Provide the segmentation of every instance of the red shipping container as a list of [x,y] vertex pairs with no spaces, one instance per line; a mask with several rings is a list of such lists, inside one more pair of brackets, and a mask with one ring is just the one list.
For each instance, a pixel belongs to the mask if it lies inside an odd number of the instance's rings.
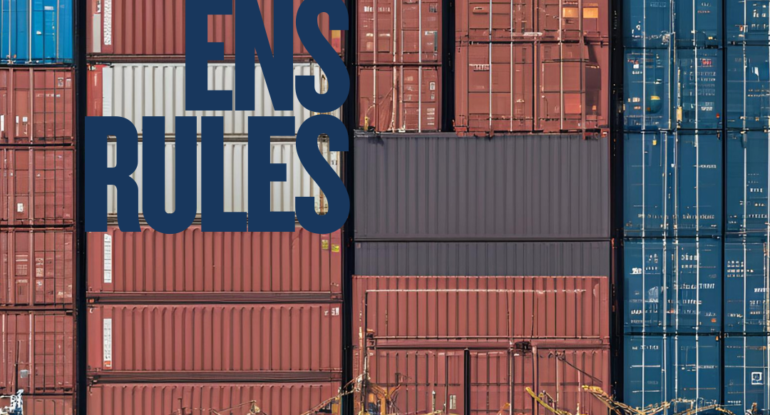
[[[186,27],[185,0],[172,0],[148,2],[143,0],[88,0],[87,5],[87,53],[93,57],[108,58],[112,61],[129,60],[145,62],[157,58],[166,61],[184,61],[185,55]],[[235,20],[234,15],[209,15],[208,20],[208,42],[224,43],[225,60],[233,60],[235,52]],[[319,28],[333,48],[341,54],[343,50],[341,31],[330,29],[328,15],[324,13],[318,17]],[[258,0],[269,41],[273,46],[273,0]],[[296,31],[296,15],[303,0],[294,0],[294,38],[293,43],[295,59],[309,59],[310,55],[303,45]],[[233,1],[233,12],[237,12]]]
[[585,343],[596,345],[609,344],[609,323],[610,305],[609,282],[606,277],[367,277],[355,276],[353,282],[353,307],[354,341],[361,347],[360,335],[367,330],[378,345],[437,343],[444,344],[448,341],[498,343],[504,347],[513,339],[570,339],[571,344]]
[[75,270],[75,253],[74,232],[70,230],[58,230],[8,228],[0,230],[0,255],[2,262],[0,272],[0,304],[14,306],[28,305],[33,306],[71,306],[73,302],[73,289]]
[[2,312],[0,316],[3,329],[2,336],[2,348],[4,355],[2,361],[1,388],[0,393],[7,395],[16,393],[20,388],[27,394],[62,394],[74,392],[75,360],[74,354],[75,344],[75,323],[72,315],[43,312],[20,313],[16,312]]
[[74,204],[75,200],[74,187],[75,164],[73,148],[47,148],[8,148],[0,149],[1,160],[0,169],[0,193],[3,197],[0,203],[0,225],[18,226],[33,225],[68,225],[74,223]]
[[[251,405],[237,406],[254,401],[263,414],[278,415],[287,414],[292,415],[304,413],[324,401],[336,395],[341,383],[328,383],[267,384],[259,383],[229,384],[111,384],[95,385],[89,388],[88,403],[88,413],[96,415],[108,414],[115,415],[156,414],[160,415],[173,414],[190,414],[199,415],[219,413],[224,414],[247,414]],[[234,409],[226,411],[227,407]]]
[[457,47],[456,96],[455,126],[457,132],[541,132],[548,133],[598,131],[608,128],[609,96],[609,48],[599,44],[536,44],[531,43],[485,44],[460,43]]
[[197,225],[175,235],[165,235],[144,225],[140,233],[124,233],[116,226],[110,226],[107,233],[88,233],[88,295],[103,301],[107,300],[148,302],[153,300],[165,303],[172,301],[251,302],[322,301],[341,300],[341,230],[329,235],[317,235],[299,227],[292,233],[281,232],[271,233],[246,232],[242,233],[204,232]]
[[381,132],[415,131],[422,132],[439,131],[441,127],[441,68],[434,66],[396,66],[358,67],[358,100],[359,128]]
[[358,64],[441,63],[442,25],[442,2],[438,0],[365,0],[357,3],[358,13],[357,17],[358,27]]
[[9,68],[0,68],[0,144],[71,144],[74,140],[74,71],[69,69]]
[[340,304],[318,305],[243,305],[147,306],[95,306],[88,311],[88,369],[91,374],[103,376],[105,372],[115,372],[114,377],[146,376],[157,380],[162,375],[175,380],[206,379],[254,379],[272,372],[292,372],[299,379],[311,372],[337,372],[341,370],[341,327]]
[[[26,389],[22,395],[23,405],[23,415],[74,415],[74,397],[70,396],[33,396],[27,395]],[[10,405],[10,397],[2,397],[0,400],[0,407],[6,407]]]

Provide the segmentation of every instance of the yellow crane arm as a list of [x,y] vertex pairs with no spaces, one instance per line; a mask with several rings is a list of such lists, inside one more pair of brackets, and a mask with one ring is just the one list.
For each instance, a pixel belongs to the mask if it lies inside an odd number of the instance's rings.
[[566,411],[557,409],[552,407],[544,401],[542,396],[537,394],[530,388],[526,387],[527,393],[539,404],[548,410],[556,415],[573,415]]

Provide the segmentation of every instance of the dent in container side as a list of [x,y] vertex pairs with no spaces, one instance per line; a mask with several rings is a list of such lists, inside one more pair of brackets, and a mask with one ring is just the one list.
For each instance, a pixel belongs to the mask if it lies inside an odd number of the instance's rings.
[[734,233],[757,233],[768,232],[768,215],[770,207],[768,203],[768,175],[770,170],[769,161],[768,143],[770,135],[766,132],[758,131],[728,131],[726,149],[727,153],[726,198],[727,232]]
[[358,45],[357,64],[441,63],[442,37],[442,0],[365,0],[357,3]]
[[768,237],[759,237],[755,238],[745,237],[743,238],[728,238],[725,243],[725,275],[724,290],[725,332],[737,334],[756,334],[769,333],[767,304],[769,304],[770,282],[768,278]]
[[[752,337],[744,336],[731,336],[724,339],[724,381],[725,408],[736,413],[748,413],[752,412],[763,413],[767,411],[769,394],[767,389],[768,369],[768,349],[770,349],[770,338],[763,336]],[[756,403],[756,409],[752,408]]]
[[41,1],[19,0],[4,0],[0,9],[0,61],[4,64],[49,64],[72,63],[73,53],[73,0]]

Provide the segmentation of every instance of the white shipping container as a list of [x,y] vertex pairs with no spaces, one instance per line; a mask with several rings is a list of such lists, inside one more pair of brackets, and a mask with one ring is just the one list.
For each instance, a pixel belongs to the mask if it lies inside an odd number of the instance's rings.
[[[320,189],[302,165],[297,154],[295,142],[272,142],[271,147],[271,164],[286,164],[287,182],[275,182],[271,184],[271,211],[295,211],[295,197],[315,197],[316,212],[323,213],[328,212],[328,203]],[[224,211],[229,212],[248,212],[248,142],[226,142],[224,146]],[[175,142],[165,142],[165,207],[167,212],[175,212]],[[139,142],[139,156],[137,169],[132,176],[137,182],[139,189],[139,213],[143,213],[143,179],[142,142]],[[319,149],[339,176],[339,153],[329,151],[328,141],[319,141]],[[197,143],[197,213],[201,214],[201,142]],[[108,186],[108,214],[117,215],[117,199],[118,193],[114,186]],[[115,167],[116,161],[117,143],[111,141],[108,145],[108,167]]]
[[[255,64],[255,111],[186,111],[185,102],[185,64],[117,64],[103,68],[103,98],[102,105],[103,115],[123,117],[131,121],[141,136],[143,127],[142,116],[166,116],[165,135],[175,135],[174,116],[198,116],[198,134],[201,133],[201,116],[216,116],[224,118],[224,134],[230,136],[246,136],[248,132],[247,125],[249,116],[288,116],[295,117],[295,133],[306,119],[318,114],[304,108],[297,98],[295,89],[293,111],[275,111],[260,64]],[[235,64],[208,64],[208,90],[234,90],[235,78]],[[310,63],[294,63],[295,85],[297,75],[313,75],[316,80],[316,89],[319,93],[328,90],[328,84],[318,64]],[[338,118],[341,114],[338,110],[331,114]],[[233,93],[233,108],[235,108],[235,93]]]

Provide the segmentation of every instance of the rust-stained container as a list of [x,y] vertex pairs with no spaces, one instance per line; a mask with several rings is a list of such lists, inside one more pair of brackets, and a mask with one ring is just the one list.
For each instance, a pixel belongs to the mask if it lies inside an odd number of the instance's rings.
[[[121,60],[146,61],[158,60],[171,61],[185,61],[185,0],[172,0],[149,2],[142,0],[87,0],[87,52],[93,59],[104,58],[113,61]],[[210,15],[208,19],[208,42],[224,43],[224,52],[226,60],[233,60],[235,53],[235,15]],[[341,54],[343,50],[341,31],[330,30],[328,14],[319,15],[318,21],[321,32],[336,51]],[[271,45],[273,45],[273,0],[259,0],[259,5],[265,24],[265,28]],[[309,59],[311,54],[303,46],[296,30],[296,15],[303,0],[294,0],[294,38],[293,43],[295,59]],[[233,3],[233,11],[237,12]]]
[[57,147],[7,148],[0,149],[0,221],[0,225],[13,226],[40,225],[69,225],[74,223],[74,208],[75,198],[74,187],[75,165],[74,152],[72,148]]
[[355,338],[367,332],[381,345],[414,344],[434,341],[444,347],[447,342],[473,342],[498,343],[503,348],[513,339],[569,339],[574,346],[583,342],[595,345],[609,344],[610,305],[609,280],[604,277],[377,277],[355,276],[353,283],[353,321]]
[[608,116],[609,108],[609,47],[601,44],[585,44],[487,43],[483,44],[462,42],[456,46],[455,128],[457,132],[558,132],[595,130],[606,130],[609,126]]
[[357,3],[358,43],[358,64],[436,63],[441,63],[442,39],[442,0],[365,0]]
[[341,231],[325,235],[314,234],[299,227],[293,232],[258,233],[254,232],[232,233],[203,233],[200,226],[193,226],[176,235],[166,235],[144,226],[141,233],[125,233],[111,225],[106,233],[88,233],[88,295],[100,302],[110,301],[146,303],[150,301],[165,303],[175,301],[249,302],[324,301],[341,300]]
[[12,306],[48,306],[67,307],[73,304],[73,289],[75,270],[75,251],[74,232],[70,230],[51,230],[31,228],[5,228],[0,231],[0,304]]
[[0,68],[0,144],[71,144],[74,139],[74,71],[70,69],[16,68]]
[[213,379],[239,381],[258,378],[263,381],[286,379],[313,381],[329,381],[339,377],[342,350],[340,304],[318,304],[314,305],[203,305],[175,306],[93,306],[88,312],[88,370],[91,375],[129,382],[145,379],[152,381],[169,380],[204,381]]
[[20,389],[24,389],[24,394],[62,394],[73,393],[75,388],[75,321],[73,315],[57,314],[49,312],[2,312],[0,316],[0,323],[3,327],[2,338],[3,359],[0,363],[0,393],[7,395],[14,394]]
[[393,66],[371,66],[358,68],[358,128],[380,132],[398,132],[409,131],[424,132],[439,131],[441,127],[441,66],[414,66],[397,65]]
[[156,414],[160,415],[173,414],[192,414],[199,415],[212,413],[233,414],[247,413],[250,408],[249,401],[254,401],[263,414],[278,415],[287,414],[291,415],[304,413],[337,394],[341,383],[291,383],[275,384],[271,383],[205,384],[167,384],[157,383],[97,384],[88,389],[88,413],[96,415],[108,414],[115,415]]
[[[41,396],[27,395],[26,389],[22,395],[23,405],[23,415],[73,415],[75,412],[74,397],[70,396]],[[0,407],[8,407],[11,403],[10,395],[5,397],[0,397]]]

